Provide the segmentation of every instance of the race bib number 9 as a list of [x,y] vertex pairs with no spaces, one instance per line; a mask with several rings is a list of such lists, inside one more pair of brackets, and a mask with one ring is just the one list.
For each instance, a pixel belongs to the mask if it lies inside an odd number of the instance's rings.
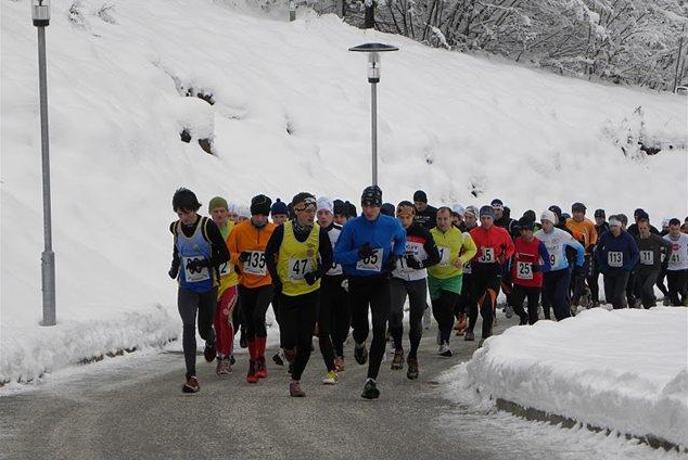
[[553,267],[557,266],[558,259],[556,254],[555,252],[555,248],[547,248],[549,254],[549,258],[550,266]]
[[519,261],[517,264],[517,278],[525,280],[532,280],[533,276],[532,263],[528,262],[523,262]]
[[243,267],[243,271],[246,273],[258,276],[266,276],[267,272],[265,257],[265,253],[262,251],[250,251],[248,259],[244,262]]
[[494,248],[490,247],[483,247],[481,250],[481,254],[478,260],[481,263],[494,263],[496,259],[495,260]]
[[383,252],[383,248],[375,248],[371,256],[361,259],[357,262],[356,269],[363,271],[368,271],[381,272],[382,266]]
[[618,268],[623,267],[623,253],[620,251],[609,251],[608,254],[608,258],[607,262],[609,266],[609,267]]
[[640,253],[640,263],[643,265],[653,265],[654,263],[654,251],[650,250],[641,250]]
[[303,280],[305,273],[309,272],[310,268],[309,259],[290,258],[288,262],[289,271],[288,272],[288,276],[290,281],[296,281]]
[[197,267],[193,270],[189,265],[191,261],[200,261],[203,259],[196,257],[183,257],[182,260],[185,275],[185,279],[188,283],[207,281],[210,277],[209,272],[207,267]]

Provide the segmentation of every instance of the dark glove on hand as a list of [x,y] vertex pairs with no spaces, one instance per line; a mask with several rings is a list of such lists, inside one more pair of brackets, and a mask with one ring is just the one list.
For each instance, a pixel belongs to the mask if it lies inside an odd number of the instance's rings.
[[398,259],[398,257],[394,255],[391,255],[388,260],[385,264],[383,268],[383,271],[390,272],[394,271],[396,268],[396,263]]
[[363,259],[372,256],[374,253],[373,248],[367,243],[360,247],[358,251],[358,255],[359,259]]
[[245,251],[240,253],[239,260],[242,262],[246,262],[250,257],[250,253]]
[[531,267],[533,273],[536,273],[541,271],[541,265],[533,263]]
[[317,273],[313,272],[308,272],[304,274],[304,279],[309,286],[313,285],[318,279],[319,277]]
[[207,266],[207,261],[206,261],[199,259],[194,259],[187,262],[187,269],[191,272],[200,272],[203,267]]
[[423,267],[423,263],[414,257],[414,256],[405,256],[406,264],[409,268],[416,269],[422,269]]
[[173,280],[177,278],[179,270],[179,265],[174,263],[168,272],[168,276],[169,275],[172,280],[173,278]]

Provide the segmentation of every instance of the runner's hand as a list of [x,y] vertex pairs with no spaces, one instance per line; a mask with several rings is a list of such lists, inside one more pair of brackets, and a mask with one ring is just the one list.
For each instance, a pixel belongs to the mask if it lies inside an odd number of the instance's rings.
[[363,259],[372,256],[374,253],[373,248],[367,243],[360,247],[358,251],[358,255],[359,259]]

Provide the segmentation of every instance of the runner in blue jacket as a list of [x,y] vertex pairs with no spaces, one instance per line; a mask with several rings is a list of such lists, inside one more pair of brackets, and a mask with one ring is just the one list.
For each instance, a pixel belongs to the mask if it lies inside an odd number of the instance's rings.
[[607,303],[611,303],[614,309],[626,308],[625,292],[630,273],[636,266],[639,260],[639,251],[635,239],[626,231],[622,229],[621,221],[615,215],[609,219],[610,230],[602,235],[597,244],[595,251],[595,256],[597,264],[604,277],[605,296]]
[[355,359],[360,364],[365,364],[368,358],[368,354],[365,343],[369,332],[368,314],[369,308],[372,314],[373,337],[370,350],[370,359],[367,378],[362,397],[372,399],[379,397],[379,391],[376,386],[376,380],[384,352],[387,323],[391,308],[390,289],[391,272],[395,269],[397,258],[404,256],[406,245],[406,234],[399,222],[395,218],[379,214],[382,204],[382,192],[378,186],[370,186],[364,190],[361,199],[364,214],[346,223],[335,246],[335,262],[342,265],[344,273],[348,280],[353,334],[355,342]]

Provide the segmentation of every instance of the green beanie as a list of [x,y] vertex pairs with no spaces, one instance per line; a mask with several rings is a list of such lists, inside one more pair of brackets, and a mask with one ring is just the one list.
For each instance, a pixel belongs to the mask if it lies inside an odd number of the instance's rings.
[[218,196],[216,196],[209,201],[209,205],[208,208],[209,212],[216,208],[221,208],[228,209],[228,205],[227,201],[223,198]]

